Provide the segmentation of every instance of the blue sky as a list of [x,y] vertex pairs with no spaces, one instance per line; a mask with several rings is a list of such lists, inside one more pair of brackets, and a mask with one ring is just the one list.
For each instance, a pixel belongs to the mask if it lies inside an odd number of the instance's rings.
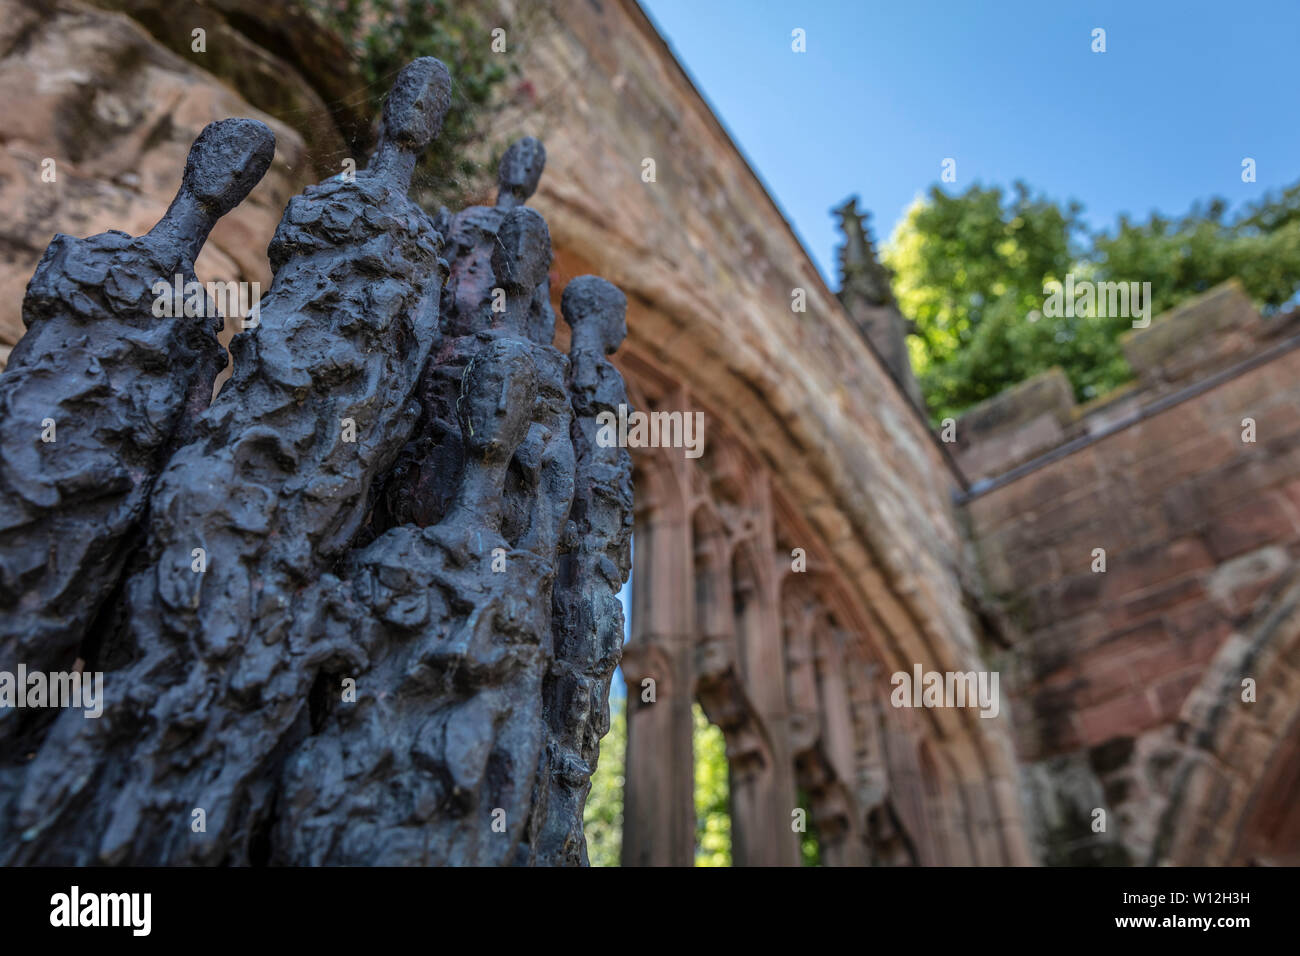
[[[938,181],[943,158],[956,159],[957,190],[976,182],[1008,186],[1018,177],[1052,198],[1080,200],[1090,229],[1112,229],[1120,212],[1182,214],[1198,199],[1224,196],[1234,207],[1300,178],[1300,114],[1295,69],[1300,42],[1300,0],[1073,2],[1069,0],[894,0],[815,0],[781,3],[764,0],[640,0],[768,188],[832,285],[837,231],[828,209],[855,192],[873,215],[873,232],[883,242],[913,199]],[[1242,158],[1256,159],[1257,182],[1241,182]],[[807,53],[791,52],[791,30],[806,30]],[[1106,53],[1091,52],[1094,27],[1106,29]]]

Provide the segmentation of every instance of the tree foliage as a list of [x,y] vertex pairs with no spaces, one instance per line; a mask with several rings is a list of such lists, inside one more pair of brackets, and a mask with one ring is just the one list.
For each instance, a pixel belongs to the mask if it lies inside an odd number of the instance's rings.
[[610,706],[610,730],[602,740],[596,769],[592,776],[591,790],[584,811],[584,827],[587,843],[590,866],[620,866],[623,812],[623,798],[627,732],[626,717],[626,696],[611,697]]
[[1155,214],[1139,224],[1122,217],[1113,233],[1089,234],[1080,221],[1081,207],[1033,195],[1026,185],[1017,181],[1009,197],[1001,188],[976,185],[952,196],[936,187],[911,207],[894,232],[883,258],[894,274],[894,290],[903,312],[914,320],[917,332],[908,340],[913,364],[934,419],[953,415],[1045,369],[1060,365],[1083,401],[1125,382],[1131,375],[1121,349],[1120,336],[1132,326],[1130,316],[1045,316],[1043,285],[1072,273],[1076,281],[1149,282],[1154,316],[1235,275],[1258,306],[1268,312],[1292,300],[1300,289],[1300,183],[1250,206],[1231,219],[1222,199],[1196,206],[1184,217],[1169,220]]
[[701,867],[726,867],[731,865],[731,824],[729,802],[729,784],[724,735],[718,727],[710,723],[699,705],[693,705],[694,797],[696,816],[696,836],[695,865]]
[[821,866],[819,835],[812,817],[811,802],[807,793],[801,787],[797,794],[798,806],[803,811],[804,823],[804,830],[799,834],[801,865],[806,866]]
[[491,30],[462,4],[457,5],[448,0],[308,0],[308,7],[351,48],[372,91],[382,96],[404,65],[421,56],[435,56],[447,66],[452,78],[452,100],[439,137],[423,154],[415,176],[421,202],[428,206],[460,204],[478,168],[469,147],[482,141],[481,115],[491,101],[494,89],[507,77],[507,58],[491,51]]
[[[722,732],[708,721],[700,707],[696,704],[693,709],[694,797],[697,821],[695,862],[697,866],[731,866],[731,851],[728,767]],[[611,699],[611,728],[601,744],[600,755],[583,817],[591,866],[619,866],[621,851],[627,732],[625,696]]]

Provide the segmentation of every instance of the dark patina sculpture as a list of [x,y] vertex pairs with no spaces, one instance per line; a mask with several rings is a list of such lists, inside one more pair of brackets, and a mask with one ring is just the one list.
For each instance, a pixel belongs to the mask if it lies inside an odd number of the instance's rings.
[[[15,759],[16,738],[0,741],[0,863],[276,864],[572,864],[586,862],[580,819],[600,736],[607,730],[608,680],[621,650],[622,610],[616,596],[630,569],[631,465],[625,449],[596,449],[594,415],[623,399],[621,379],[605,357],[624,337],[622,294],[594,276],[572,282],[563,302],[574,336],[570,359],[551,346],[550,239],[544,220],[522,203],[535,189],[545,155],[536,140],[521,140],[505,156],[498,204],[433,219],[406,196],[418,152],[436,135],[449,102],[450,80],[441,62],[424,57],[402,71],[385,105],[379,146],[367,170],[310,188],[290,202],[269,251],[275,280],[260,307],[260,325],[233,340],[234,375],[207,410],[208,366],[174,345],[187,368],[132,353],[175,407],[132,514],[149,513],[144,545],[128,565],[129,533],[98,546],[116,555],[97,588],[116,613],[101,615],[102,637],[90,646],[80,626],[54,619],[53,635],[2,644],[32,666],[69,667],[80,652],[90,670],[109,662],[102,719],[67,710],[22,739],[31,759]],[[11,371],[0,378],[0,426],[10,427],[9,407],[29,408],[31,384]],[[42,397],[83,386],[49,362]],[[20,543],[1,537],[6,571],[33,559]],[[116,462],[111,432],[101,430],[93,453]],[[193,335],[157,319],[157,337]],[[105,402],[131,403],[108,383]],[[247,147],[226,162],[244,169]],[[56,560],[51,573],[74,574]]]
[[[191,148],[180,190],[165,215],[148,234],[134,238],[117,230],[85,239],[57,235],[46,250],[27,289],[22,311],[27,333],[15,347],[0,383],[0,670],[12,672],[20,661],[32,669],[51,670],[81,643],[138,541],[139,527],[153,482],[169,451],[186,442],[195,419],[207,405],[225,356],[217,343],[220,315],[161,321],[154,313],[155,283],[195,282],[194,263],[216,221],[240,203],[267,171],[274,152],[274,136],[263,123],[234,118],[209,125]],[[0,709],[0,727],[9,712]]]
[[627,449],[599,445],[597,415],[628,403],[621,375],[607,359],[626,337],[626,298],[615,286],[596,276],[574,278],[564,290],[560,309],[572,331],[568,384],[574,415],[570,432],[575,453],[575,491],[565,543],[560,555],[553,601],[554,652],[545,687],[546,717],[551,736],[539,771],[532,820],[535,836],[523,848],[536,854],[528,861],[557,865],[586,865],[587,857],[581,822],[601,739],[609,729],[608,695],[613,672],[620,659],[624,635],[622,609],[618,594],[630,568],[632,519],[632,467]]

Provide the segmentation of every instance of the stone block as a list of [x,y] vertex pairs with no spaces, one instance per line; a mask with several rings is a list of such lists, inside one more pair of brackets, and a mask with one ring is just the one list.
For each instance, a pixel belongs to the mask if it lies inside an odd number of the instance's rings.
[[1146,693],[1141,690],[1128,694],[1095,706],[1083,709],[1078,712],[1080,735],[1085,745],[1091,746],[1116,736],[1137,735],[1157,724],[1159,719],[1150,702]]
[[1210,551],[1217,560],[1223,561],[1253,550],[1263,548],[1279,540],[1289,540],[1297,534],[1289,510],[1283,505],[1281,496],[1268,492],[1257,497],[1244,499],[1228,512],[1215,516],[1206,533]]
[[[1142,380],[1178,381],[1198,372],[1207,373],[1216,367],[1229,364],[1232,358],[1250,349],[1254,336],[1262,332],[1259,315],[1237,281],[1230,280],[1154,319],[1148,328],[1130,331],[1123,337],[1123,349],[1130,365]],[[1247,333],[1243,336],[1233,337],[1234,333]]]

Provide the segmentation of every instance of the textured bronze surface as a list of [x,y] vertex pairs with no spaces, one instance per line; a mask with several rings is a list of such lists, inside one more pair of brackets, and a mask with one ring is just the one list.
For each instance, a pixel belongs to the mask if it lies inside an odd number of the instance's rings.
[[[154,318],[145,306],[156,278],[192,274],[192,262],[215,219],[239,202],[271,162],[271,134],[252,120],[215,123],[195,145],[177,203],[148,237],[57,238],[43,260],[24,303],[31,329],[0,379],[1,479],[6,485],[0,529],[0,668],[104,670],[103,716],[90,720],[80,710],[7,712],[0,721],[0,864],[585,864],[581,818],[624,630],[618,592],[630,571],[631,463],[626,449],[595,447],[595,414],[625,400],[621,378],[606,358],[625,336],[623,294],[594,276],[573,281],[563,300],[574,333],[571,357],[555,350],[547,278],[552,252],[546,221],[523,203],[536,187],[546,155],[537,140],[520,140],[503,159],[499,205],[432,218],[407,197],[412,169],[448,110],[450,79],[441,62],[423,57],[401,72],[386,102],[378,147],[367,169],[311,187],[290,201],[268,252],[275,279],[260,306],[260,324],[233,339],[234,375],[207,407],[219,355],[214,329],[197,320]],[[58,443],[41,443],[41,419],[57,419]]]

